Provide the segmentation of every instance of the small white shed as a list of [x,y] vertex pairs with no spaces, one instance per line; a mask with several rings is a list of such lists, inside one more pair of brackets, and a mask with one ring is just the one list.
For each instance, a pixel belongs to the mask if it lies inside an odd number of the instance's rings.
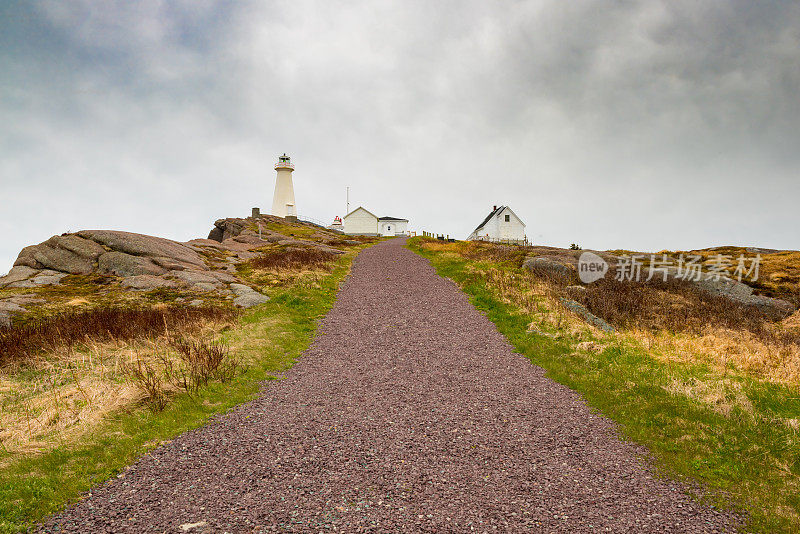
[[389,236],[408,235],[408,220],[394,217],[378,217],[363,207],[359,207],[344,216],[343,221],[344,233],[350,235],[385,236]]
[[381,217],[378,219],[379,235],[384,236],[408,235],[408,220],[404,219],[386,216],[388,217]]
[[468,240],[480,240],[515,243],[523,243],[527,242],[525,231],[525,225],[509,206],[494,206],[492,211],[474,231],[469,235]]

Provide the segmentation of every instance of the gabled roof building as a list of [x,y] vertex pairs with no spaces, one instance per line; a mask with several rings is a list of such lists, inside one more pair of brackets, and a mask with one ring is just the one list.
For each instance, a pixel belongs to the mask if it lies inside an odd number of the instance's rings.
[[379,217],[362,207],[358,207],[346,215],[343,219],[344,233],[350,235],[387,236],[408,235],[408,220],[389,216]]
[[470,235],[467,240],[483,240],[497,242],[520,243],[527,243],[527,239],[525,233],[525,225],[509,206],[493,206],[492,210]]

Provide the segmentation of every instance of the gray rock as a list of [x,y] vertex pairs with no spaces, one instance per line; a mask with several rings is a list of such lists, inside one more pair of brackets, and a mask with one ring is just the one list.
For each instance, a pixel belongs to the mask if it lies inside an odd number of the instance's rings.
[[166,258],[181,264],[188,264],[199,270],[207,270],[205,263],[200,255],[189,247],[178,242],[158,237],[120,231],[102,230],[85,230],[78,232],[79,236],[90,239],[115,251],[123,252],[131,255],[162,259]]
[[6,276],[0,278],[0,288],[4,285],[28,279],[32,276],[39,273],[40,271],[31,267],[20,265],[12,268]]
[[[729,300],[757,307],[763,313],[774,320],[781,320],[791,315],[796,309],[792,304],[785,300],[763,296],[753,294],[754,288],[736,280],[704,273],[698,280],[693,278],[686,281],[695,287],[709,294],[725,298]],[[668,268],[668,278],[677,278],[677,268]]]
[[12,323],[10,314],[6,312],[0,311],[0,327],[11,327]]
[[112,274],[123,277],[127,277],[141,275],[159,275],[163,274],[167,271],[156,264],[149,258],[132,255],[117,251],[112,251],[104,254],[99,258],[98,265],[99,272],[108,274]]
[[228,272],[216,271],[212,271],[209,273],[219,281],[225,283],[236,282],[238,280],[236,276],[234,276]]
[[146,274],[127,277],[122,282],[122,286],[130,289],[146,291],[161,288],[170,288],[177,287],[177,283],[159,276],[149,275]]
[[235,242],[247,244],[258,245],[265,245],[264,239],[258,237],[258,235],[254,235],[249,233],[244,233],[240,235],[232,238]]
[[15,262],[14,266],[26,266],[39,269],[46,268],[76,274],[88,274],[92,272],[93,268],[93,263],[91,260],[81,257],[66,249],[48,246],[45,242],[44,244],[30,246],[23,249]]
[[757,295],[754,295],[749,298],[749,303],[757,307],[763,313],[774,320],[782,320],[792,315],[796,310],[795,306],[789,302],[781,299]]
[[189,302],[188,305],[192,307],[199,307],[203,304],[203,300],[201,299],[196,299]]
[[220,287],[217,285],[212,283],[206,282],[200,282],[193,285],[192,288],[196,290],[208,292],[216,291]]
[[214,274],[210,272],[187,271],[170,271],[169,276],[190,285],[201,283],[208,283],[218,285],[221,283]]
[[[709,274],[703,274],[698,280],[692,279],[686,281],[705,292],[710,294],[744,302],[753,294],[753,288],[741,282],[732,279],[721,277],[717,278]],[[677,274],[677,269],[673,268],[667,268],[668,278],[675,278]],[[661,275],[657,275],[656,278],[661,279]]]
[[574,272],[571,267],[563,263],[551,259],[540,257],[527,258],[523,264],[524,268],[536,274],[548,276],[555,276],[561,278],[570,278],[574,277]]
[[11,283],[6,286],[8,288],[30,288],[39,287],[35,283],[30,280],[23,280]]
[[37,285],[41,286],[50,285],[59,285],[64,277],[68,276],[68,273],[62,273],[46,274],[45,275],[46,271],[42,271],[42,273],[30,279],[30,281]]
[[248,221],[240,218],[228,218],[218,220],[214,222],[215,227],[210,231],[208,238],[215,241],[222,242],[226,240],[237,236],[244,232],[248,225]]
[[266,302],[270,300],[269,297],[260,293],[253,291],[254,292],[245,293],[238,296],[234,298],[233,302],[235,306],[245,308],[249,308]]
[[46,268],[56,271],[74,274],[88,274],[93,271],[94,264],[98,258],[105,250],[98,244],[75,235],[66,235],[64,236],[54,236],[40,244],[27,247],[23,249],[15,262],[15,266],[26,266],[38,269]]
[[0,311],[10,313],[25,313],[29,310],[19,305],[5,300],[0,302]]
[[46,302],[46,299],[38,297],[32,294],[26,294],[22,295],[14,295],[4,300],[7,302],[9,302],[23,306],[27,304],[38,304]]
[[238,283],[231,283],[229,287],[236,295],[242,295],[255,292],[257,291],[246,285]]
[[214,241],[221,242],[224,240],[224,230],[215,226],[210,232],[207,239]]
[[564,306],[584,318],[587,322],[600,329],[606,332],[614,332],[615,330],[613,326],[612,326],[602,319],[596,316],[579,303],[569,299],[561,298],[560,300]]

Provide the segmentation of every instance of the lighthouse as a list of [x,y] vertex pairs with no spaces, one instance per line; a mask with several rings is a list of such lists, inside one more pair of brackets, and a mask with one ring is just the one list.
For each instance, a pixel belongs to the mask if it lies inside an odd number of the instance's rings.
[[271,215],[287,218],[296,219],[297,213],[292,178],[292,173],[294,169],[294,165],[290,162],[290,157],[284,153],[274,167],[277,172]]

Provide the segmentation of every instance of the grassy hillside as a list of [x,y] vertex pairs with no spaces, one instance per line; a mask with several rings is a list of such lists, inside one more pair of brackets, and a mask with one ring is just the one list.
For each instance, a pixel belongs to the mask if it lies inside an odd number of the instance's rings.
[[[340,256],[267,244],[250,259],[237,266],[239,278],[271,299],[247,311],[236,311],[227,300],[206,294],[200,308],[185,305],[196,296],[175,291],[126,292],[116,287],[108,292],[90,280],[39,290],[36,296],[48,302],[7,329],[0,329],[0,344],[18,351],[0,367],[0,532],[20,532],[98,483],[119,473],[142,454],[188,429],[197,427],[213,416],[256,396],[262,381],[270,379],[290,366],[311,341],[318,319],[328,311],[355,255],[369,242],[342,247],[346,252]],[[76,310],[68,302],[77,299],[84,303]]]
[[[455,281],[521,353],[546,370],[549,377],[583,394],[590,405],[618,423],[622,435],[649,448],[659,469],[697,489],[698,495],[718,505],[746,511],[748,530],[763,532],[795,532],[800,530],[800,386],[797,316],[779,323],[750,315],[752,311],[680,288],[607,285],[580,291],[559,280],[534,275],[520,266],[531,249],[467,242],[447,243],[415,237],[408,246],[430,260],[440,274]],[[615,326],[615,332],[605,334],[562,305],[563,295],[597,292],[585,300],[598,315]],[[783,253],[774,264],[765,257],[766,283],[779,283],[773,273],[794,273],[797,267]],[[791,294],[795,287],[781,287],[782,295]],[[555,248],[547,254],[572,254]],[[780,284],[790,284],[784,276]]]

